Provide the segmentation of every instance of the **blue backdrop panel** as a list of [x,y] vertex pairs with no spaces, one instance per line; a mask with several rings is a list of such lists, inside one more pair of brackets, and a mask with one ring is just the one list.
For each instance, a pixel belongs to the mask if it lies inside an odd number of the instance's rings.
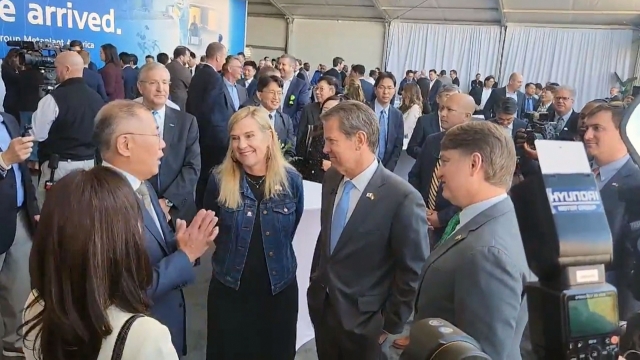
[[247,0],[34,0],[0,0],[0,54],[4,55],[8,49],[5,42],[9,40],[43,41],[58,44],[66,44],[73,39],[82,40],[93,61],[100,67],[99,46],[109,42],[116,46],[119,52],[127,52],[137,54],[141,64],[144,60],[144,56],[165,52],[171,56],[174,48],[179,45],[186,45],[199,55],[203,55],[206,47],[212,41],[222,41],[228,48],[230,53],[236,53],[244,50],[247,12]]

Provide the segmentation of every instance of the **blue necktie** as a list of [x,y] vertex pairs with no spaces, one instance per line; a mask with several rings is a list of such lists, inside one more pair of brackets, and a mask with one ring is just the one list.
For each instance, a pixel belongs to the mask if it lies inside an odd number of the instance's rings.
[[347,222],[350,198],[350,193],[355,187],[352,181],[346,180],[344,183],[342,193],[339,200],[337,204],[332,218],[331,231],[331,238],[330,249],[331,253],[332,253],[336,245]]
[[387,125],[387,115],[385,110],[382,110],[379,117],[380,129],[379,138],[378,157],[381,161],[384,157],[386,149],[386,142],[388,130]]

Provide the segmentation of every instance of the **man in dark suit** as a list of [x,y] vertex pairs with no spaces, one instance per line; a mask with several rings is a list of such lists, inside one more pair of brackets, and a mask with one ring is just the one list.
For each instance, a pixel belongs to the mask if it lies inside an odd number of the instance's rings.
[[246,60],[243,65],[243,78],[237,83],[241,86],[246,87],[248,99],[254,96],[256,92],[257,84],[257,66],[255,62],[251,60]]
[[364,65],[357,64],[352,67],[350,75],[356,77],[360,82],[366,102],[373,102],[375,98],[374,91],[374,86],[368,81],[364,78],[366,71]]
[[428,210],[428,220],[430,227],[433,231],[430,237],[433,247],[442,235],[449,221],[459,210],[442,196],[442,185],[436,175],[441,167],[440,152],[440,143],[444,137],[446,132],[455,126],[471,121],[475,104],[470,96],[465,94],[454,93],[443,103],[440,120],[443,131],[431,135],[426,138],[424,145],[414,165],[408,175],[408,180],[422,195]]
[[391,103],[395,94],[396,80],[393,74],[384,72],[380,72],[374,84],[376,98],[371,107],[378,118],[379,122],[379,135],[378,148],[376,152],[383,166],[389,170],[394,171],[403,147],[404,137],[404,126],[402,113],[396,108]]
[[167,68],[158,63],[152,63],[142,67],[138,84],[139,91],[142,95],[142,102],[152,113],[166,146],[158,173],[148,180],[154,189],[160,201],[160,205],[166,216],[174,225],[177,219],[182,219],[190,223],[196,212],[194,197],[194,190],[199,177],[201,168],[198,125],[195,117],[183,111],[176,110],[166,105],[170,88],[171,76]]
[[36,199],[36,194],[29,170],[25,161],[31,155],[34,138],[30,136],[21,138],[19,122],[12,116],[0,111],[0,200],[0,278],[0,301],[3,305],[0,309],[0,316],[4,325],[4,334],[2,338],[3,348],[2,352],[3,358],[24,358],[22,347],[22,338],[17,332],[22,323],[22,313],[31,289],[29,273],[29,256],[31,248],[31,237],[35,231],[36,224],[39,219],[39,209]]
[[90,62],[90,57],[89,53],[84,50],[80,50],[76,52],[80,55],[84,62],[83,77],[87,86],[94,90],[101,96],[105,103],[109,101],[108,96],[107,98],[104,82],[101,75],[97,71],[91,70],[88,66]]
[[338,86],[338,93],[343,93],[343,83],[341,74],[344,67],[344,59],[340,57],[334,57],[332,61],[332,68],[324,72],[323,76],[330,76],[336,79]]
[[196,205],[200,206],[204,193],[211,169],[223,161],[219,155],[220,151],[214,151],[218,146],[216,134],[224,134],[228,133],[225,120],[219,114],[215,113],[217,101],[223,96],[225,86],[222,77],[219,73],[225,61],[227,50],[223,44],[215,42],[209,44],[205,52],[205,62],[201,62],[202,67],[193,75],[188,91],[186,106],[186,112],[196,117],[198,124],[201,155],[201,173],[196,189]]
[[438,77],[437,71],[434,69],[430,69],[428,75],[430,81],[429,86],[430,86],[428,96],[428,100],[430,104],[433,112],[437,110],[437,105],[436,98],[439,93],[442,86],[442,82]]
[[[415,159],[417,159],[426,140],[429,135],[443,131],[442,127],[440,123],[440,118],[438,109],[436,108],[432,113],[419,117],[407,147],[407,154]],[[459,93],[459,87],[451,85],[440,87],[440,92],[436,100],[437,106],[444,105],[449,96],[456,93]]]
[[311,102],[310,95],[310,88],[307,82],[296,77],[294,77],[294,71],[296,64],[296,58],[290,55],[286,54],[279,58],[279,68],[284,85],[283,91],[284,95],[281,101],[282,112],[288,115],[292,120],[294,127],[294,131],[297,131],[302,110],[304,106]]
[[525,97],[524,93],[519,90],[522,86],[523,82],[523,76],[517,73],[512,73],[509,78],[509,82],[505,87],[494,89],[487,100],[483,109],[483,114],[486,119],[490,119],[495,117],[495,113],[493,111],[495,106],[502,98],[509,97],[513,98],[517,101],[518,109],[517,117],[521,119],[524,112],[524,103]]
[[494,110],[496,116],[494,119],[490,119],[491,122],[501,126],[504,132],[513,139],[517,131],[521,129],[525,129],[527,126],[526,122],[516,117],[518,106],[515,100],[511,98],[503,98],[495,105]]
[[279,110],[282,93],[283,81],[279,76],[273,75],[269,76],[263,76],[258,79],[257,90],[257,95],[260,101],[260,105],[269,113],[269,118],[276,132],[278,139],[281,144],[281,148],[285,149],[284,154],[289,159],[295,157],[296,142],[296,138],[292,122],[288,115],[284,114]]
[[146,180],[158,173],[159,162],[165,145],[153,116],[147,107],[132,101],[118,100],[109,103],[103,107],[97,117],[94,137],[99,147],[104,166],[114,168],[126,178],[139,197],[143,211],[145,244],[153,270],[153,282],[147,293],[151,301],[150,315],[169,329],[174,347],[180,356],[186,355],[186,312],[183,288],[196,280],[193,264],[208,248],[217,234],[216,219],[211,211],[200,210],[189,226],[182,220],[177,220],[175,236],[169,225],[153,188]]
[[119,57],[122,63],[122,73],[124,88],[125,99],[133,100],[138,97],[137,92],[138,70],[134,68],[133,63],[132,56],[127,53],[121,53]]
[[420,89],[421,94],[423,101],[423,113],[424,115],[430,108],[432,112],[436,110],[431,108],[431,104],[429,101],[429,97],[430,87],[431,81],[427,75],[426,71],[422,70],[416,81],[416,83]]
[[624,114],[624,109],[603,104],[597,106],[588,113],[585,121],[586,129],[583,140],[587,154],[593,158],[592,169],[596,179],[612,236],[613,242],[613,262],[605,268],[607,282],[617,287],[618,296],[618,306],[620,320],[627,320],[634,313],[640,310],[640,303],[635,300],[629,287],[633,263],[639,261],[633,257],[637,252],[638,234],[632,230],[631,222],[635,221],[631,215],[638,212],[620,198],[619,189],[627,188],[631,189],[640,187],[640,170],[630,157],[627,149],[620,135],[620,127]]
[[427,318],[442,318],[474,338],[489,357],[496,360],[521,360],[520,345],[528,318],[527,304],[524,295],[524,286],[529,280],[530,273],[522,242],[513,204],[507,194],[515,168],[516,157],[511,138],[495,125],[485,121],[471,121],[449,129],[442,141],[440,158],[447,164],[440,169],[438,176],[444,185],[443,194],[450,202],[463,210],[451,219],[440,241],[430,255],[424,268],[419,291],[415,301],[415,321]]
[[313,259],[307,296],[310,316],[314,326],[319,360],[367,360],[384,358],[380,346],[390,334],[399,334],[410,315],[419,277],[429,251],[425,205],[418,193],[399,177],[381,165],[376,157],[379,127],[376,115],[363,103],[346,100],[321,115],[326,141],[325,149],[333,166],[325,173],[322,190],[321,229]]
[[579,120],[580,114],[572,109],[575,97],[575,90],[568,86],[558,86],[554,95],[553,108],[553,113],[550,113],[550,120],[555,123],[555,130],[558,140],[564,140],[573,141],[578,133]]
[[187,91],[190,85],[192,78],[192,76],[187,66],[187,63],[191,57],[191,53],[190,50],[183,46],[179,46],[174,49],[173,60],[165,66],[166,67],[171,77],[170,92],[171,100],[184,110],[186,106],[187,97],[188,97]]

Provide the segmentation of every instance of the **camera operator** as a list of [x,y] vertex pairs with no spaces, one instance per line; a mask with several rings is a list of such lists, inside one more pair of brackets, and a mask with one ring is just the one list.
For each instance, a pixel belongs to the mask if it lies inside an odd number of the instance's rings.
[[5,90],[6,92],[3,101],[3,107],[5,111],[14,117],[19,120],[20,88],[20,84],[19,71],[21,67],[19,63],[19,56],[18,58],[19,49],[11,48],[7,53],[0,66],[2,79],[5,86]]
[[50,158],[55,154],[59,159],[59,164],[53,175],[54,182],[73,170],[80,169],[88,169],[94,166],[96,147],[92,140],[95,116],[105,103],[98,93],[89,88],[83,79],[84,63],[80,55],[72,51],[60,53],[55,60],[55,68],[57,77],[60,83],[54,91],[42,98],[38,104],[37,111],[33,113],[33,135],[39,143],[38,156],[41,171],[38,189],[38,200],[40,207],[45,199],[45,183],[50,180],[52,169],[48,167]]

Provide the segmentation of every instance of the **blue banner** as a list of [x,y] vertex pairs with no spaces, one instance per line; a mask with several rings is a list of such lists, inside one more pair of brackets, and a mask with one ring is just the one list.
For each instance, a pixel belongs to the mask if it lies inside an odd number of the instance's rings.
[[149,55],[155,56],[162,51],[172,56],[175,47],[179,45],[187,46],[199,56],[204,55],[206,47],[211,42],[220,41],[228,47],[230,55],[244,50],[247,12],[247,0],[35,0],[31,2],[27,0],[0,0],[0,54],[4,55],[7,51],[6,41],[16,40],[41,41],[65,46],[71,40],[82,40],[84,47],[91,55],[91,59],[100,67],[99,47],[106,43],[112,43],[119,51],[138,55],[140,65],[144,64],[144,56]]

